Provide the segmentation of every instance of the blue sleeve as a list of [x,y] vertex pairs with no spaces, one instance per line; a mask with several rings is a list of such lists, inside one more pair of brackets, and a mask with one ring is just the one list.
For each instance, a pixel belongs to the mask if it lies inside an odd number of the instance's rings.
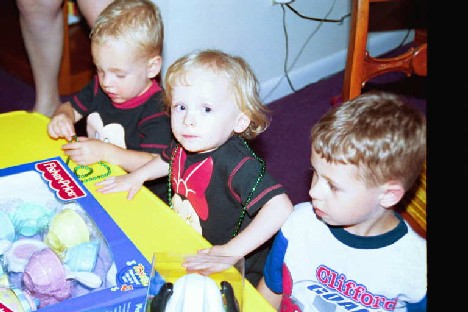
[[416,303],[408,303],[407,306],[407,311],[410,312],[426,312],[427,302],[427,295],[425,295],[423,299],[420,301]]
[[264,279],[266,284],[270,290],[276,293],[283,293],[282,284],[282,271],[285,253],[287,248],[288,242],[284,236],[281,230],[277,234],[275,238],[271,249],[266,260],[264,268]]

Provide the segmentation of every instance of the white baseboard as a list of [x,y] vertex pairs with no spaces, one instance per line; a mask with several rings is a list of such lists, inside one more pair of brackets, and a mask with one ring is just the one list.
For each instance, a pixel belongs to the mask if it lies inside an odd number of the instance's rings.
[[[310,84],[330,76],[340,71],[343,71],[345,67],[347,50],[345,49],[333,54],[325,57],[317,61],[300,68],[294,69],[288,73],[294,89],[298,90]],[[370,34],[368,42],[368,49],[370,54],[375,56],[388,52],[399,46],[402,42],[405,44],[411,41],[414,35],[412,30],[407,37],[407,30],[399,30],[388,32]],[[264,103],[268,104],[278,99],[293,93],[285,76],[282,76],[260,83],[260,95]]]

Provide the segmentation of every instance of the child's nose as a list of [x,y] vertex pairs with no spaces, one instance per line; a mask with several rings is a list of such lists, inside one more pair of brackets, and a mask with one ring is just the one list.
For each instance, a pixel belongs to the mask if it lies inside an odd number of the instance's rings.
[[311,185],[309,191],[309,196],[313,199],[317,198],[317,192],[319,188],[317,181],[317,178],[314,174],[311,183]]
[[105,88],[109,87],[111,84],[111,75],[102,74],[100,78],[101,85]]
[[191,114],[188,110],[185,115],[184,122],[185,125],[188,126],[192,126],[196,125],[196,118],[192,112]]

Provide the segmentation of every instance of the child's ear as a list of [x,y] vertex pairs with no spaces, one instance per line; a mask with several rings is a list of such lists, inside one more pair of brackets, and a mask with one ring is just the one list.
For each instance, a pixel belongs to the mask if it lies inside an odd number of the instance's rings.
[[387,208],[391,207],[395,205],[401,200],[405,193],[405,190],[403,186],[400,182],[396,181],[390,181],[385,184],[383,193],[381,195],[380,203],[383,207]]
[[237,118],[236,123],[234,127],[234,132],[237,133],[241,133],[245,131],[248,127],[250,124],[250,119],[247,115],[243,113],[239,113],[238,117]]
[[157,76],[160,72],[162,64],[162,57],[160,56],[154,56],[148,60],[147,71],[147,77],[149,78],[153,78]]

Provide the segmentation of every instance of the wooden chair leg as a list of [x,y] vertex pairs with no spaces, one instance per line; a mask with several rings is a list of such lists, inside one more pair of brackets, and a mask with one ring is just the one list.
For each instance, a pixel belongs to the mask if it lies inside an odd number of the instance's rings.
[[363,76],[364,61],[366,53],[367,35],[369,20],[369,0],[352,0],[351,6],[351,17],[349,43],[348,45],[347,58],[345,69],[342,96],[342,100],[345,101],[360,95],[362,86]]
[[362,88],[368,80],[385,73],[398,71],[403,72],[408,76],[415,74],[422,76],[427,76],[427,30],[422,28],[415,29],[415,36],[412,46],[405,52],[397,56],[385,58],[379,57],[372,57],[367,50],[367,42],[369,22],[370,2],[375,2],[394,1],[392,0],[352,0],[352,8],[349,40],[343,86],[342,95],[342,101],[346,101],[360,95]]

